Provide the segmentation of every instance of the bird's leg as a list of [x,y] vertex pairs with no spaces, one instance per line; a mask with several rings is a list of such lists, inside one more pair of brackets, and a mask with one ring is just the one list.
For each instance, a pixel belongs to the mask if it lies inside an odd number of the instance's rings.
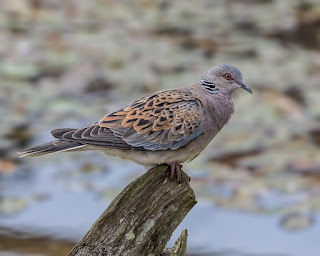
[[181,182],[181,171],[182,165],[178,163],[173,162],[173,163],[170,164],[171,170],[170,175],[170,179],[174,179],[175,178],[175,174],[176,174],[176,178],[179,183]]
[[182,165],[180,164],[176,164],[176,168],[177,182],[180,183],[181,181],[181,177],[182,179],[181,174],[181,169]]

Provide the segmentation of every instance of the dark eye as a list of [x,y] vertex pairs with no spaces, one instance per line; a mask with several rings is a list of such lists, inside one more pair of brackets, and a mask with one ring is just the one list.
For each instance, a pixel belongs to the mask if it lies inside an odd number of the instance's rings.
[[227,73],[222,76],[227,80],[233,80],[233,79],[230,73]]

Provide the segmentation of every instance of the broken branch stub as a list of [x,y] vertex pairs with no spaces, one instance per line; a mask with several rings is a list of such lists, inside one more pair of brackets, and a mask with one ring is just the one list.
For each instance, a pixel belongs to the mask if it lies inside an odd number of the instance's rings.
[[67,256],[101,256],[110,255],[114,256],[149,255],[160,255],[171,236],[173,232],[186,215],[196,203],[194,193],[189,184],[189,177],[182,171],[182,180],[179,185],[175,180],[169,180],[169,169],[167,165],[155,166],[130,184],[118,195],[81,240],[75,246]]

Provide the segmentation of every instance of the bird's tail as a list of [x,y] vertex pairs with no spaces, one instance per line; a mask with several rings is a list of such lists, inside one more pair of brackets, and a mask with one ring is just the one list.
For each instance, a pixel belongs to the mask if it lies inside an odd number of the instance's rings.
[[18,152],[19,157],[33,156],[31,157],[43,155],[56,152],[60,152],[78,149],[87,146],[82,144],[74,142],[58,140],[37,146]]

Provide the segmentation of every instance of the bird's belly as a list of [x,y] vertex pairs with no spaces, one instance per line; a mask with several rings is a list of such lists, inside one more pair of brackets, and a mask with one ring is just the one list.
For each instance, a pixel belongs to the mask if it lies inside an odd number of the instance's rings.
[[149,166],[157,165],[162,164],[169,164],[173,162],[180,163],[186,162],[191,160],[197,156],[200,152],[179,149],[175,150],[169,150],[147,151],[133,151],[127,150],[107,149],[102,150],[108,155],[116,156],[125,159],[130,160],[142,165]]
[[187,162],[192,160],[201,153],[211,140],[213,136],[212,135],[208,136],[201,135],[191,143],[189,143],[185,146],[179,148],[175,150],[162,150],[152,151],[148,150],[144,151],[124,150],[103,148],[103,151],[108,155],[117,156],[121,158],[130,160],[142,165],[149,166],[157,165],[162,164],[170,164],[174,162],[178,163],[182,163]]

